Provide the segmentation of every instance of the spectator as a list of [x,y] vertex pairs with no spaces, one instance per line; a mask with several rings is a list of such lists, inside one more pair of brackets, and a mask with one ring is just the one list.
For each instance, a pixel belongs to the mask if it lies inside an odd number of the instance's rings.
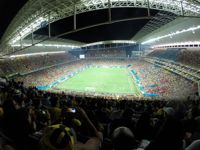
[[200,140],[196,140],[190,144],[185,150],[199,150],[200,148]]
[[145,150],[170,150],[168,149],[175,150],[182,150],[184,149],[183,140],[184,130],[183,132],[183,127],[180,121],[174,118],[170,117],[169,116],[159,130],[157,135],[154,141],[151,142]]
[[134,135],[130,129],[126,127],[119,127],[115,129],[112,135],[112,141],[114,150],[132,150],[136,148],[137,148],[138,144],[136,140]]

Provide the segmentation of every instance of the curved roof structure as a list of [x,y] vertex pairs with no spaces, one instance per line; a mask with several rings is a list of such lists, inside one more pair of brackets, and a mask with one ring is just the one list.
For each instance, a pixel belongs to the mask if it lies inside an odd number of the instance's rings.
[[132,40],[136,40],[143,44],[150,45],[163,45],[171,43],[193,42],[198,41],[199,43],[200,35],[200,19],[194,18],[178,18],[165,25],[145,36],[139,39],[136,39],[137,37],[132,38]]
[[[22,39],[31,33],[37,30],[43,26],[61,19],[72,16],[76,16],[76,14],[102,9],[121,8],[127,7],[128,8],[143,8],[161,10],[171,12],[179,16],[200,16],[200,6],[197,5],[198,1],[190,0],[29,0],[24,6],[18,13],[12,21],[8,27],[2,38],[2,43],[8,45],[14,44],[21,39]],[[73,28],[76,30],[76,27]]]

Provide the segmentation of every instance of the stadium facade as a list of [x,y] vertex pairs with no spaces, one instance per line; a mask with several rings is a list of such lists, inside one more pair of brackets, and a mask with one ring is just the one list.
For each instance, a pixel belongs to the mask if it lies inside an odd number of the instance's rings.
[[[33,1],[29,0],[21,9],[10,24],[1,39],[1,54],[2,58],[10,59],[26,54],[26,56],[51,53],[51,54],[64,52],[69,53],[78,58],[83,57],[85,58],[88,51],[97,50],[113,50],[120,49],[126,51],[125,57],[129,58],[135,56],[142,56],[144,60],[148,62],[173,72],[193,82],[199,87],[199,82],[200,78],[199,73],[199,57],[195,58],[196,65],[192,67],[176,61],[174,57],[180,52],[188,50],[192,51],[199,52],[200,43],[199,39],[200,23],[200,7],[198,1],[182,0],[136,0],[125,1],[107,0],[91,0],[69,1],[63,0],[59,1],[49,0],[39,0]],[[96,41],[89,43],[66,38],[70,34],[77,33],[92,28],[97,28],[106,25],[110,25],[118,24],[122,22],[136,21],[139,20],[147,20],[144,24],[133,33],[131,38],[127,39],[113,40],[104,40],[104,38],[99,38],[99,41]],[[104,11],[107,17],[104,21],[91,24],[85,24],[85,26],[79,26],[79,21],[85,21],[80,19],[81,14],[98,12]],[[65,18],[71,18],[72,27],[73,28],[58,34],[52,33],[52,26],[56,23]],[[139,14],[135,14],[130,17],[124,16],[116,19],[114,12],[123,9],[133,9],[142,10]],[[157,54],[147,55],[157,50],[167,50],[167,52],[159,55],[155,60]],[[39,30],[44,30],[46,31],[45,35],[37,34]],[[122,28],[126,28],[126,26],[122,26]],[[98,19],[94,17],[93,20]]]

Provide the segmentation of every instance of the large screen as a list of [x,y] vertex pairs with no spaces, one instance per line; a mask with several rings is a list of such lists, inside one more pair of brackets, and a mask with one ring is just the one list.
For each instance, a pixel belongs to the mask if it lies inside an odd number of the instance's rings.
[[84,56],[86,55],[83,54],[79,55],[80,60],[81,59],[84,59],[86,57]]

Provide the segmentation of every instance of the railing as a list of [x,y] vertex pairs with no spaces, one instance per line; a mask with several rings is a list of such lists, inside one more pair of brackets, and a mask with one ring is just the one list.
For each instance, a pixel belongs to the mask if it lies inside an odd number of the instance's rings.
[[148,62],[163,68],[174,73],[179,75],[187,79],[196,83],[198,83],[200,80],[200,75],[198,73],[198,69],[196,68],[192,68],[194,67],[189,66],[176,62],[170,60],[154,58],[155,57],[145,57],[144,60]]

